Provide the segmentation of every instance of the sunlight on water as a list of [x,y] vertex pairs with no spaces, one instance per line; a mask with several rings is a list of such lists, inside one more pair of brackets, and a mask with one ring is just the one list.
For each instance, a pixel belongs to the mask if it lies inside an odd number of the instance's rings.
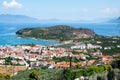
[[[59,24],[0,24],[0,32],[1,30],[0,35],[0,45],[13,45],[26,44],[33,43],[43,45],[57,44],[60,42],[54,41],[38,40],[34,39],[26,38],[17,38],[15,32],[20,29],[28,27],[45,27],[57,25]],[[110,23],[112,24],[108,23],[100,24],[94,23],[84,24],[86,23],[82,24],[83,23],[79,24],[64,24],[67,25],[72,26],[78,28],[89,28],[95,31],[98,35],[113,36],[120,36],[120,24],[114,23]]]

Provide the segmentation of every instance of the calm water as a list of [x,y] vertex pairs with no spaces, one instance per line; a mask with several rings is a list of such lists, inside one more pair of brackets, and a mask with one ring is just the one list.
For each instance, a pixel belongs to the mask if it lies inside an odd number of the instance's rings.
[[[15,37],[17,36],[15,33],[17,30],[28,27],[45,27],[50,26],[57,25],[59,24],[0,24],[0,45],[16,45],[29,43],[33,43],[42,45],[46,45],[57,44],[60,42],[54,41],[39,40],[27,38],[19,38]],[[81,28],[79,27],[84,28],[89,28],[93,30],[98,34],[100,35],[111,36],[120,36],[120,24],[116,23],[102,23],[104,24],[96,23],[90,23],[88,24],[82,23],[80,24],[65,24],[67,25],[74,26],[72,27]]]

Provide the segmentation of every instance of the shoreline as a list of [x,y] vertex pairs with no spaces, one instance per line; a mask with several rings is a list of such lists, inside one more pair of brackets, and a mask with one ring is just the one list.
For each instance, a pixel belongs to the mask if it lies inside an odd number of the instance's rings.
[[58,42],[62,43],[58,40],[54,40],[50,39],[52,40],[48,39],[43,39],[31,37],[20,36],[16,36],[16,38],[25,38],[37,40],[50,41],[55,42],[53,41]]

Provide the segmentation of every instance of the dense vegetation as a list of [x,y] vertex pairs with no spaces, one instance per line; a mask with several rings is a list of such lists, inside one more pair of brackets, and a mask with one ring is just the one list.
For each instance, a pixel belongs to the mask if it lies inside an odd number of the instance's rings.
[[[88,50],[87,49],[88,53],[92,51],[95,51],[100,50],[105,56],[106,54],[109,55],[107,54],[112,55],[118,53],[120,53],[120,46],[119,48],[120,44],[120,37],[116,36],[111,37],[105,36],[96,36],[92,38],[88,38],[76,39],[73,40],[73,43],[68,44],[64,44],[56,46],[56,47],[60,47],[69,49],[70,47],[74,45],[74,43],[78,42],[82,43],[81,42],[85,44],[89,44],[89,43],[94,45],[98,45],[102,46],[102,49],[92,49]],[[106,48],[111,48],[109,49],[104,49]]]
[[94,32],[94,31],[91,30],[86,28],[74,28],[70,26],[62,25],[59,25],[50,27],[42,28],[27,28],[17,31],[16,34],[18,34],[24,37],[32,37],[42,39],[48,39],[61,40],[61,41],[77,38],[85,38],[92,37],[96,35]]
[[[93,44],[102,46],[102,49],[98,49],[104,54],[107,54],[112,55],[118,53],[120,53],[120,47],[118,47],[120,44],[120,37],[113,37],[101,36],[97,36],[92,39],[87,41]],[[105,48],[109,48],[110,49],[105,49]],[[100,42],[102,43],[98,43],[98,41]]]
[[[40,68],[35,68],[37,69],[28,70],[19,72],[15,77],[14,75],[12,79],[14,80],[61,80],[62,77],[60,76],[64,75],[62,73],[62,69],[54,69]],[[37,71],[36,72],[36,70],[37,70]],[[37,78],[38,79],[36,79],[36,78]]]
[[5,75],[0,73],[0,80],[12,80],[11,76],[7,74]]
[[120,79],[119,74],[120,76],[120,57],[117,57],[114,62],[110,65],[96,66],[93,65],[91,66],[82,67],[79,65],[75,67],[60,69],[49,69],[46,67],[41,67],[40,69],[40,67],[29,70],[22,71],[18,72],[19,73],[11,78],[14,80],[74,80],[76,78],[81,78],[79,77],[83,76],[88,79],[91,80],[118,80]]
[[[106,66],[91,66],[87,68],[86,66],[86,68],[82,68],[79,66],[66,69],[49,69],[45,68],[41,69],[43,68],[38,68],[30,70],[23,71],[19,72],[15,77],[14,75],[12,79],[15,80],[74,80],[76,78],[80,78],[78,77],[83,76],[89,78],[91,80],[97,80],[97,78],[102,78],[102,79],[103,80],[103,78],[111,78],[111,77],[115,78],[114,77],[120,78],[118,77],[120,70],[118,69],[111,69],[113,68],[109,65],[104,65]],[[111,79],[113,80],[115,79]],[[113,74],[115,75],[112,75]]]
[[68,57],[63,57],[59,58],[53,57],[53,61],[58,62],[60,62],[64,61],[69,62],[71,58],[71,61],[76,63],[81,61],[80,60],[80,59]]

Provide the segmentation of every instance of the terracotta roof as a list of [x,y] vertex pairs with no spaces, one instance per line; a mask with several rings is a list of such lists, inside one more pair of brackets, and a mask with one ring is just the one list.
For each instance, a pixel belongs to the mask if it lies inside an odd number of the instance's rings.
[[55,61],[51,61],[46,64],[51,64],[49,65],[54,64],[55,64]]
[[91,65],[97,60],[91,60],[87,62],[87,65]]
[[81,61],[81,62],[76,63],[80,65],[83,67],[87,65],[86,62]]
[[103,59],[102,62],[106,63],[110,63],[112,61],[109,59]]

